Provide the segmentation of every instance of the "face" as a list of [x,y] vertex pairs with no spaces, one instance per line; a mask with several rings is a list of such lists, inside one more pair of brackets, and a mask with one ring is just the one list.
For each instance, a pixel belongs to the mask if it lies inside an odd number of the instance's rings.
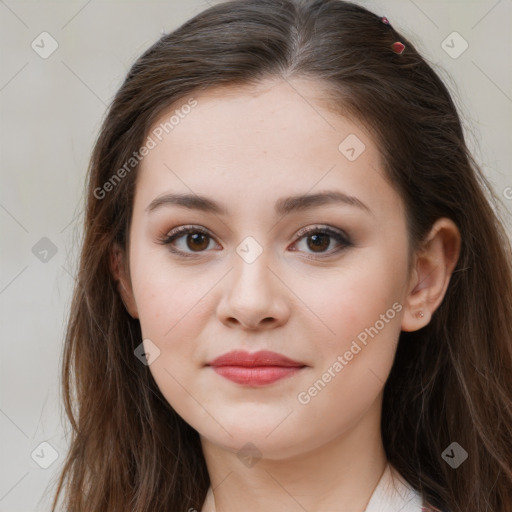
[[[393,361],[403,315],[403,303],[409,291],[408,268],[408,240],[403,202],[384,176],[377,146],[361,124],[323,108],[319,84],[295,79],[294,88],[282,81],[266,82],[257,87],[213,89],[194,97],[197,103],[162,139],[144,158],[138,171],[130,235],[128,297],[132,315],[139,317],[145,348],[157,356],[148,367],[161,391],[176,412],[210,442],[234,452],[250,441],[269,458],[284,458],[320,446],[353,427],[379,400]],[[223,369],[208,364],[218,357],[239,349],[246,352],[271,351],[295,361],[293,369],[273,360],[266,368],[240,368],[233,362]],[[168,119],[178,107],[174,106],[152,129]],[[173,200],[169,195],[189,195],[189,200]]]

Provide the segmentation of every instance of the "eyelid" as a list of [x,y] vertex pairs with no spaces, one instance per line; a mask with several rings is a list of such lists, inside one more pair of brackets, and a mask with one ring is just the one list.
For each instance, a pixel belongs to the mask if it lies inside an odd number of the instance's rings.
[[338,235],[344,237],[348,241],[350,237],[349,237],[347,233],[340,229],[336,228],[327,225],[317,224],[313,224],[315,225],[310,225],[300,229],[295,235],[296,238],[301,238],[305,235],[311,232],[317,232],[322,231],[331,234]]

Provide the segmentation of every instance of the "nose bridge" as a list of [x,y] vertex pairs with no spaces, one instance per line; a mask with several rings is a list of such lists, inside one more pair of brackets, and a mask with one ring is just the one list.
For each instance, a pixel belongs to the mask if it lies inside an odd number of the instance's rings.
[[232,297],[237,300],[243,299],[248,303],[260,304],[261,308],[265,302],[270,300],[273,293],[273,284],[271,281],[272,273],[269,267],[272,259],[269,249],[261,244],[253,237],[249,236],[244,239],[236,248],[236,254],[233,255],[233,267],[231,293]]
[[255,328],[264,321],[268,323],[271,318],[276,322],[282,322],[286,314],[286,309],[285,299],[283,295],[284,289],[275,275],[272,266],[273,259],[270,249],[264,247],[254,237],[248,236],[237,246],[233,256],[233,267],[219,310],[219,314],[223,320],[231,322],[236,321],[247,327]]

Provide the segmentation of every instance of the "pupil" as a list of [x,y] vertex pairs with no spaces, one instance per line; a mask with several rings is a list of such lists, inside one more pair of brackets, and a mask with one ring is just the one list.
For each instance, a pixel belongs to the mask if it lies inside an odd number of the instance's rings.
[[[329,239],[328,241],[329,236],[324,234],[317,234],[315,235],[311,235],[309,238],[314,241],[313,242],[314,245],[309,248],[317,248],[324,249],[328,248],[329,244]],[[327,244],[324,243],[327,241]],[[322,241],[324,242],[322,245]]]

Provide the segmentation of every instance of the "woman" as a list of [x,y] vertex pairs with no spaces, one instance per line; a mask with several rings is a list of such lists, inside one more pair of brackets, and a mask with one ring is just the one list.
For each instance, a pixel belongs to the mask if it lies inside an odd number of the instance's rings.
[[136,61],[109,109],[91,159],[83,248],[66,339],[63,370],[64,400],[74,434],[53,507],[65,488],[65,511],[306,511],[348,510],[360,512],[433,510],[474,512],[512,510],[512,370],[512,277],[510,244],[496,211],[497,201],[465,145],[460,120],[446,87],[417,51],[385,18],[341,0],[236,0],[211,7],[161,39]]

